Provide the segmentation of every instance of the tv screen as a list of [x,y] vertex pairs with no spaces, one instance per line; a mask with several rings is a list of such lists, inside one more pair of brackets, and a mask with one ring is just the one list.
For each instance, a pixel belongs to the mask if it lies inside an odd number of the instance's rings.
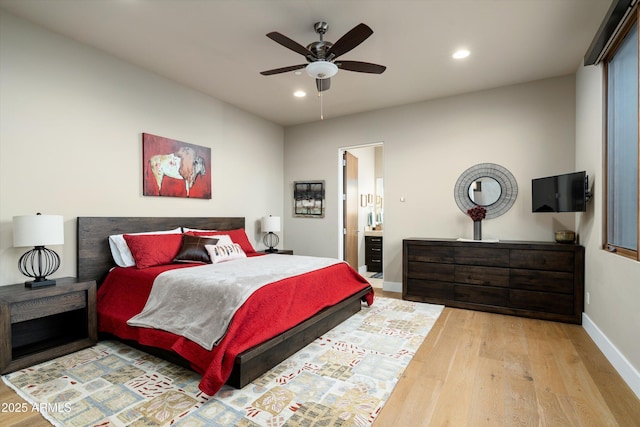
[[532,212],[582,212],[586,211],[588,179],[585,171],[534,179],[532,181]]

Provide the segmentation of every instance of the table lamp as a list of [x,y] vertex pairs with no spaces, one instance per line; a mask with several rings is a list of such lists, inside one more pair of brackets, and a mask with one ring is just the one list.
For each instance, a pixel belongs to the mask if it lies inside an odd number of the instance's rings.
[[263,239],[263,244],[269,248],[264,251],[270,253],[274,253],[278,251],[275,247],[279,242],[279,236],[273,233],[280,231],[280,217],[271,216],[267,217],[263,217],[261,223],[261,232],[266,233]]
[[22,255],[19,260],[18,265],[20,272],[27,277],[35,278],[34,280],[25,282],[26,287],[35,288],[55,285],[56,281],[45,277],[52,274],[60,267],[60,259],[57,253],[45,247],[45,245],[60,245],[64,243],[64,228],[63,215],[43,215],[39,213],[35,215],[13,216],[13,247],[20,247],[33,246],[34,248]]

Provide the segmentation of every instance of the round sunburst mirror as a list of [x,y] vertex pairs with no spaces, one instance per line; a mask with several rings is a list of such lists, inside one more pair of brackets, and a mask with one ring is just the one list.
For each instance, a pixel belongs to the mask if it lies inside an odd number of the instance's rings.
[[486,219],[496,218],[507,212],[514,205],[518,191],[517,182],[511,173],[505,168],[499,165],[491,163],[482,163],[470,167],[462,173],[455,184],[454,195],[456,203],[462,212],[466,214],[467,210],[479,205],[486,209]]

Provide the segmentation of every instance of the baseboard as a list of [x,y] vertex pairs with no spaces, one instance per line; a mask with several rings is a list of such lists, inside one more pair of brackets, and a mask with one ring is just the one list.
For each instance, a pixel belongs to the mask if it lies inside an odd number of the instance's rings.
[[640,398],[640,373],[635,368],[607,337],[587,315],[585,312],[582,316],[582,325],[585,330],[605,356],[629,386],[638,398]]
[[393,292],[402,293],[402,283],[400,282],[395,282],[383,281],[383,290],[389,292]]

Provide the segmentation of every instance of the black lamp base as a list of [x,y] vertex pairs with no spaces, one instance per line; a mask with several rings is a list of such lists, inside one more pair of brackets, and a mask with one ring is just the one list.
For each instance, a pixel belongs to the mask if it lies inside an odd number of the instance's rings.
[[56,284],[56,280],[50,279],[41,279],[43,280],[39,280],[29,281],[25,282],[25,287],[34,288],[46,287],[51,286],[55,286]]
[[263,242],[268,249],[265,250],[266,253],[274,253],[278,251],[278,250],[274,247],[278,245],[279,241],[279,237],[275,234],[272,232],[268,232],[263,238]]
[[52,279],[48,279],[45,277],[52,274],[60,267],[60,259],[56,252],[42,246],[37,246],[31,250],[22,255],[18,263],[19,270],[23,275],[36,279],[32,281],[25,282],[25,286],[31,288],[37,288],[56,285],[56,281]]

